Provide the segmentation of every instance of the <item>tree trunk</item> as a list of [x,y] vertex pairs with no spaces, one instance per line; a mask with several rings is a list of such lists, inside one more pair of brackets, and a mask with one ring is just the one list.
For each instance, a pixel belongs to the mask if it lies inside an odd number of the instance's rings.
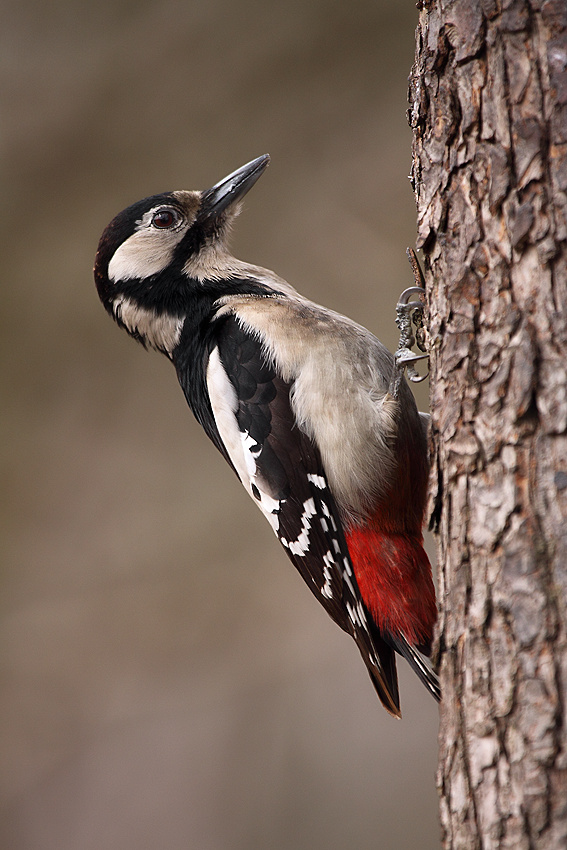
[[432,444],[431,515],[438,541],[440,614],[438,648],[443,692],[438,779],[444,847],[565,850],[567,846],[567,373],[567,209],[567,1],[563,0],[427,0],[421,3],[416,39],[416,60],[410,80],[410,122],[414,131],[412,176],[418,211],[418,246],[423,248],[430,315]]

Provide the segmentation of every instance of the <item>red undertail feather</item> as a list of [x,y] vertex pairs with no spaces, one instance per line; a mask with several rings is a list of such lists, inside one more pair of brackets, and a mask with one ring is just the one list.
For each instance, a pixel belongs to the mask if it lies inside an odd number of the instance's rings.
[[423,539],[421,534],[398,533],[380,530],[379,516],[375,515],[369,525],[351,528],[346,535],[357,581],[364,603],[381,631],[395,636],[402,633],[409,643],[426,652],[430,650],[437,613],[435,594],[428,557],[423,548]]

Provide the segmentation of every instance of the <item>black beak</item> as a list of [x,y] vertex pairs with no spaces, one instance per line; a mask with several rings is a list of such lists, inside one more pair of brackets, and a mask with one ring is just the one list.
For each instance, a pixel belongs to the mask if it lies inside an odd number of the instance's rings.
[[270,161],[270,156],[266,154],[253,160],[235,171],[209,189],[202,192],[202,202],[197,218],[203,220],[215,218],[227,208],[245,196],[265,170]]

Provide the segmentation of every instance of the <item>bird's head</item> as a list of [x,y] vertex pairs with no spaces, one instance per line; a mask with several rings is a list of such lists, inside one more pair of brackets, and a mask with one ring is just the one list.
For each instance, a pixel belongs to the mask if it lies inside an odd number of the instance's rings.
[[130,206],[117,215],[104,230],[99,243],[94,268],[95,281],[100,299],[110,315],[136,338],[168,353],[171,347],[171,339],[154,339],[148,331],[150,320],[179,319],[186,314],[189,290],[198,282],[220,280],[231,274],[238,263],[228,252],[226,243],[231,221],[238,211],[240,201],[267,167],[270,157],[266,154],[248,163],[205,191],[176,191],[150,196]]

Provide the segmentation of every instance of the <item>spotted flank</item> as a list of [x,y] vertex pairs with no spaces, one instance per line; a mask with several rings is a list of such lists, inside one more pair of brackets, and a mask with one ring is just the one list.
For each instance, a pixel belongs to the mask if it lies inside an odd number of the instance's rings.
[[328,484],[318,450],[310,438],[296,425],[290,399],[291,386],[280,377],[255,338],[242,328],[234,316],[224,317],[216,335],[206,372],[207,387],[216,428],[231,462],[248,493],[266,517],[290,558],[313,593],[340,627],[354,637],[379,694],[387,709],[399,717],[397,680],[393,650],[381,637],[364,605],[356,581],[338,510]]

